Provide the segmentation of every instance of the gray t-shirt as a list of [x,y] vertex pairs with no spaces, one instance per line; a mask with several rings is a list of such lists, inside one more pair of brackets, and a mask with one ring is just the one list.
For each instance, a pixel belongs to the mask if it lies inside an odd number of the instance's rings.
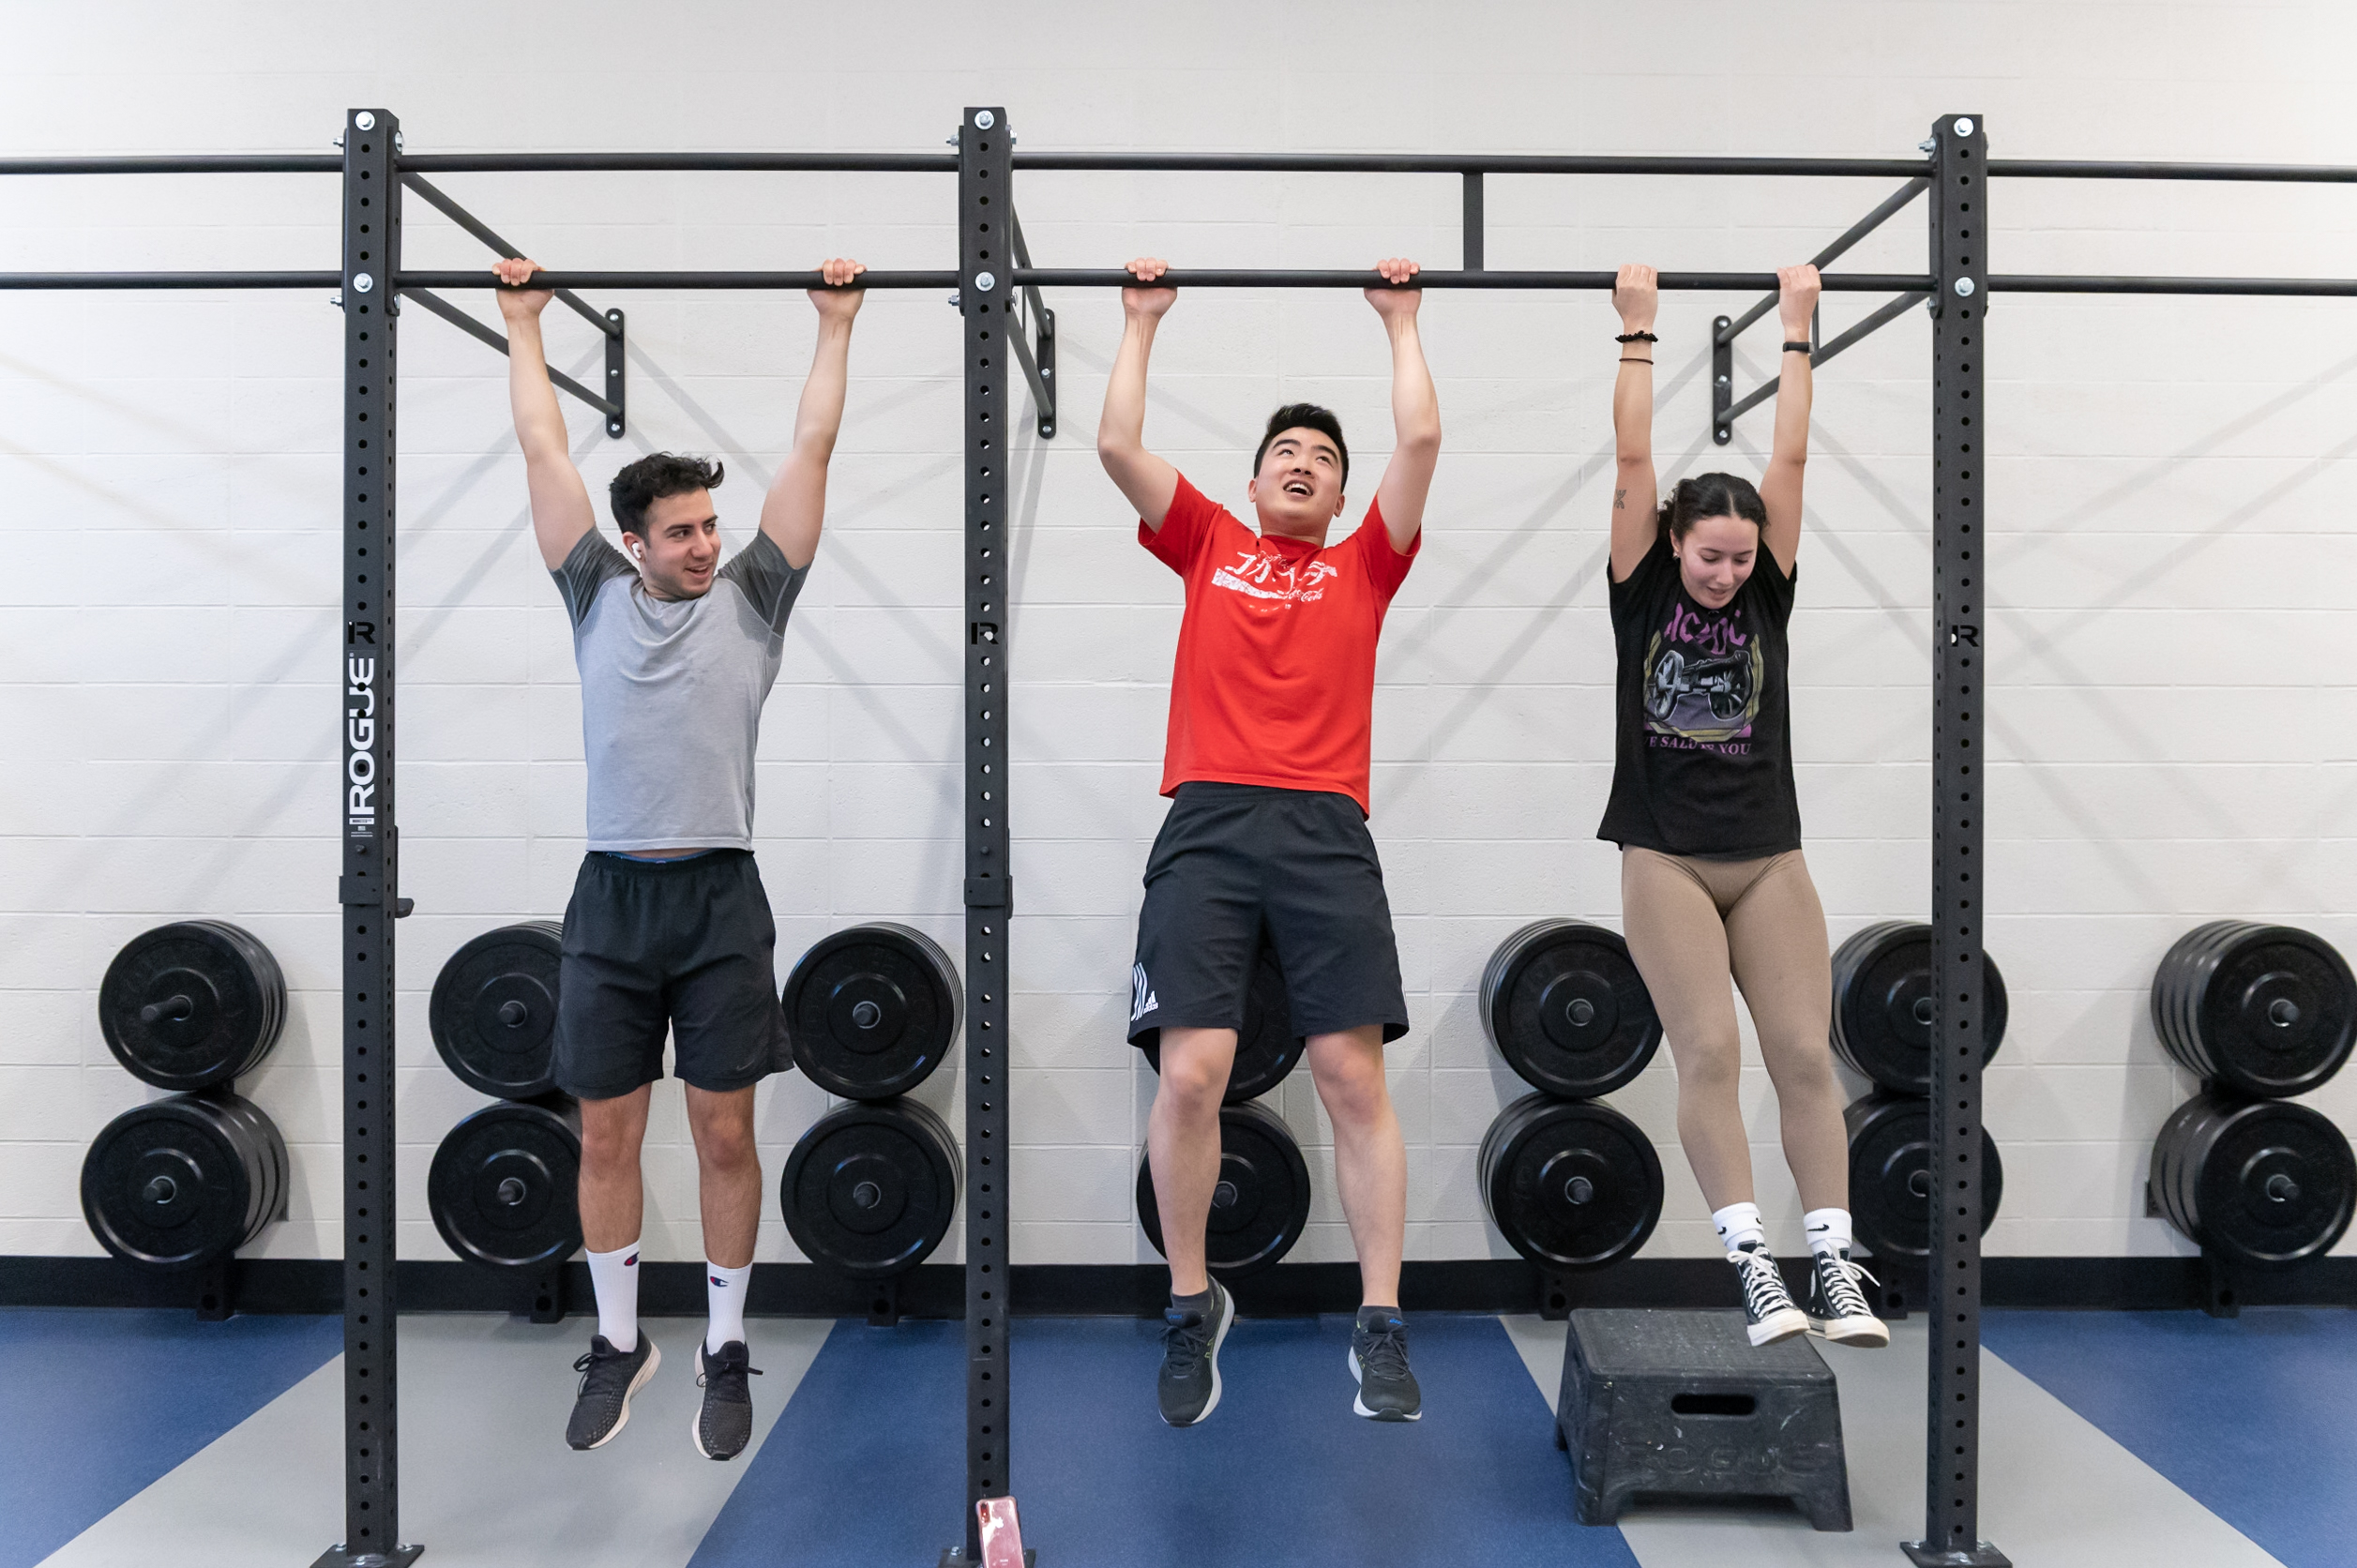
[[759,533],[718,571],[712,588],[698,599],[674,601],[652,597],[621,552],[596,533],[584,535],[553,575],[571,616],[582,689],[587,786],[587,847],[593,851],[641,851],[672,848],[751,848],[755,754],[761,710],[781,667],[782,633],[808,568],[792,568],[774,540]]

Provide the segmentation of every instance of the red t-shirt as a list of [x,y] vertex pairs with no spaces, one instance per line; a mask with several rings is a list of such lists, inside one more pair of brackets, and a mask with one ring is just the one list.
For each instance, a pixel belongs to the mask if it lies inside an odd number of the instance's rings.
[[1167,796],[1186,781],[1210,780],[1345,793],[1367,811],[1372,695],[1378,639],[1385,611],[1410,568],[1422,535],[1404,554],[1394,548],[1376,504],[1352,536],[1328,548],[1259,535],[1182,478],[1159,533],[1140,522],[1140,542],[1186,581],[1186,610],[1177,643],[1161,792]]

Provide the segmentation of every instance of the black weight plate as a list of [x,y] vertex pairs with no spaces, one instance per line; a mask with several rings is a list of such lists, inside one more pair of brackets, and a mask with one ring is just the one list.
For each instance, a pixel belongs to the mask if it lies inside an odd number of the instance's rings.
[[960,1171],[957,1145],[946,1123],[927,1107],[905,1099],[843,1106],[816,1121],[792,1152],[780,1181],[780,1200],[788,1230],[807,1258],[855,1279],[878,1279],[899,1274],[929,1258],[948,1233],[959,1196]]
[[552,1045],[558,1001],[562,927],[543,920],[503,927],[476,937],[453,953],[437,976],[429,1007],[430,1032],[439,1054],[455,1076],[476,1091],[506,1099],[529,1099],[548,1093],[555,1087]]
[[[1931,927],[1917,922],[1882,922],[1862,928],[1840,945],[1833,958],[1832,1047],[1844,1063],[1882,1088],[1921,1095],[1929,1090],[1929,1057],[1935,1003],[1931,990]],[[2009,1020],[2009,1001],[2002,974],[1992,957],[1983,951],[1983,1064],[1996,1055]]]
[[[1223,1104],[1234,1105],[1257,1098],[1279,1086],[1300,1062],[1307,1043],[1293,1033],[1284,978],[1273,946],[1263,941],[1257,955],[1252,980],[1246,995],[1243,1021]],[[1140,1046],[1151,1068],[1159,1072],[1159,1030],[1145,1034]]]
[[[1206,1228],[1206,1261],[1209,1272],[1225,1282],[1241,1279],[1276,1266],[1298,1242],[1307,1223],[1311,1196],[1308,1169],[1289,1126],[1263,1105],[1249,1102],[1225,1106],[1221,1111],[1221,1162]],[[1160,1219],[1149,1160],[1141,1157],[1135,1193],[1138,1216],[1146,1237],[1159,1254],[1164,1251]]]
[[1484,1138],[1477,1163],[1484,1205],[1501,1234],[1524,1257],[1556,1270],[1596,1268],[1631,1257],[1643,1245],[1659,1219],[1664,1195],[1663,1170],[1651,1140],[1632,1122],[1608,1106],[1532,1093],[1504,1107]]
[[1632,1081],[1652,1059],[1663,1033],[1652,1001],[1620,935],[1606,928],[1569,920],[1546,920],[1525,927],[1502,943],[1485,972],[1479,1003],[1480,1018],[1491,1042],[1517,1074],[1535,1088],[1562,1097],[1590,1098],[1609,1093]]
[[85,1219],[98,1241],[115,1257],[159,1268],[195,1268],[225,1258],[258,1237],[264,1225],[284,1213],[288,1184],[286,1148],[276,1127],[257,1107],[234,1095],[175,1096],[133,1108],[115,1118],[96,1137],[82,1167],[81,1194]]
[[[1926,1100],[1909,1094],[1879,1090],[1853,1102],[1844,1111],[1849,1147],[1851,1200],[1855,1238],[1863,1248],[1877,1258],[1925,1263],[1929,1257],[1932,1187],[1930,1110]],[[1981,1135],[1982,1184],[1980,1227],[1984,1235],[1999,1212],[2003,1191],[2003,1171],[1997,1146],[1984,1125]]]
[[287,1010],[282,972],[266,947],[242,928],[220,922],[199,919],[151,928],[124,946],[110,965],[99,988],[99,1021],[107,1045],[126,1070],[155,1087],[189,1093],[222,1085],[258,1066],[278,1038]]
[[434,1224],[453,1252],[467,1261],[504,1267],[543,1268],[565,1260],[583,1244],[577,1199],[581,1151],[578,1106],[559,1095],[537,1102],[504,1102],[484,1107],[456,1124],[436,1150],[429,1173],[429,1207]]
[[2320,938],[2297,928],[2241,922],[2214,922],[2197,928],[2171,947],[2155,974],[2153,1011],[2156,1031],[2176,1060],[2213,1082],[2249,1096],[2277,1098],[2302,1094],[2326,1082],[2347,1061],[2357,1039],[2357,983],[2341,955]]
[[956,1040],[961,1018],[962,988],[957,971],[945,952],[929,937],[904,925],[878,923],[853,927],[824,938],[798,960],[783,990],[782,1003],[796,1064],[817,1086],[839,1097],[869,1101],[889,1100],[914,1088],[934,1071]]
[[2347,1138],[2331,1121],[2305,1106],[2273,1100],[2250,1101],[2213,1091],[2189,1100],[2172,1114],[2156,1140],[2152,1168],[2153,1197],[2175,1228],[2211,1252],[2240,1262],[2264,1266],[2291,1264],[2328,1253],[2348,1229],[2357,1199],[2357,1159]]

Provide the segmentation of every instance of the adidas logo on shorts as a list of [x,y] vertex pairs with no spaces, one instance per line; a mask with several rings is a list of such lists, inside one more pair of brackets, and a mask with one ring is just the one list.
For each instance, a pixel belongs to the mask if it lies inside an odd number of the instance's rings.
[[1157,1009],[1158,1003],[1142,964],[1133,966],[1132,987],[1133,990],[1131,1022],[1135,1023],[1147,1013]]

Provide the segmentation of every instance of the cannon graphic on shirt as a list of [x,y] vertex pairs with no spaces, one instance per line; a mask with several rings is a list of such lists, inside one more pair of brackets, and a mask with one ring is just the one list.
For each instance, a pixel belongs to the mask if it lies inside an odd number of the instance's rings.
[[1755,674],[1749,650],[1741,650],[1724,656],[1689,661],[1676,649],[1662,650],[1653,668],[1645,694],[1646,712],[1655,722],[1667,722],[1681,697],[1698,693],[1706,698],[1712,716],[1723,721],[1735,719],[1745,712],[1753,699]]

